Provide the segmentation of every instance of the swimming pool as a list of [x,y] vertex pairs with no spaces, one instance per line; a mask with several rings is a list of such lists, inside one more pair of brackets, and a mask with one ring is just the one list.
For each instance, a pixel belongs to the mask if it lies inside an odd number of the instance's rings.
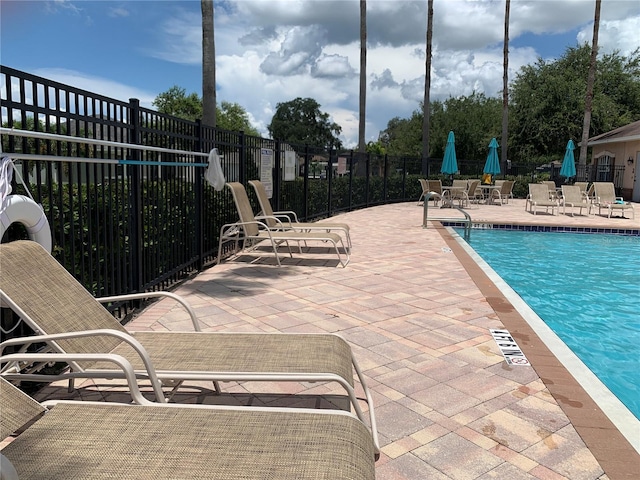
[[631,412],[640,419],[640,289],[640,236],[519,231],[490,229],[473,229],[469,243],[480,256],[533,310]]

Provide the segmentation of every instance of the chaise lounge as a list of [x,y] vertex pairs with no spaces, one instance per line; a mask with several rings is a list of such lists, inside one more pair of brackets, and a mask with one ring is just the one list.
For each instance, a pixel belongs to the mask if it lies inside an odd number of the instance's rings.
[[130,479],[134,480],[183,478],[215,480],[310,479],[339,478],[357,480],[371,480],[375,477],[374,448],[369,433],[362,423],[344,412],[327,412],[299,409],[161,404],[132,405],[75,401],[57,401],[40,404],[0,377],[0,440],[25,429],[2,449],[0,473],[3,480]]
[[[355,414],[362,422],[366,421],[354,389],[354,372],[358,377],[369,412],[369,423],[377,446],[376,422],[371,394],[348,344],[342,337],[333,334],[237,333],[200,332],[198,319],[191,313],[195,332],[161,332],[153,331],[129,332],[65,269],[37,243],[30,241],[16,241],[0,245],[0,263],[2,267],[0,278],[0,300],[20,316],[39,335],[8,340],[0,343],[0,354],[20,345],[24,352],[29,345],[45,342],[51,351],[70,354],[111,354],[123,356],[132,364],[138,378],[150,381],[158,402],[166,402],[163,386],[172,387],[174,392],[184,381],[211,381],[219,393],[219,381],[290,382],[312,382],[337,383],[344,389]],[[122,372],[110,363],[95,361],[69,361],[71,369],[56,375],[41,375],[24,370],[24,364],[19,362],[5,363],[0,373],[7,379],[47,381],[81,378],[123,378]],[[116,297],[108,297],[107,301],[115,301]],[[138,299],[145,294],[133,295]]]

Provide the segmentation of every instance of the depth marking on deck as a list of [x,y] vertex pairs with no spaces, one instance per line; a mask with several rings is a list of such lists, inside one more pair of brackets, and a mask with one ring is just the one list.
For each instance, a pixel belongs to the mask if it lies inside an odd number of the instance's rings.
[[501,352],[505,360],[508,365],[525,366],[530,366],[530,363],[508,330],[490,329],[490,332]]

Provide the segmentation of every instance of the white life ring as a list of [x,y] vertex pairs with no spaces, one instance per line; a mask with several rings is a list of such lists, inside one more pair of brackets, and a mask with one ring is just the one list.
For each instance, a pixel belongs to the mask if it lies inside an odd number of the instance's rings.
[[29,197],[14,194],[6,197],[5,202],[5,208],[0,214],[0,240],[10,225],[17,222],[23,224],[26,228],[30,239],[40,244],[51,254],[52,248],[52,237],[47,218],[42,208]]

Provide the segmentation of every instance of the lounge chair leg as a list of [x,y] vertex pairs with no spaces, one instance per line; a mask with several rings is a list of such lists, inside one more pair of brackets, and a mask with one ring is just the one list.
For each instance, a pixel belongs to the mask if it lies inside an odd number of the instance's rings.
[[221,389],[219,383],[219,382],[214,380],[212,383],[213,383],[215,392],[218,395],[222,394],[221,393]]

